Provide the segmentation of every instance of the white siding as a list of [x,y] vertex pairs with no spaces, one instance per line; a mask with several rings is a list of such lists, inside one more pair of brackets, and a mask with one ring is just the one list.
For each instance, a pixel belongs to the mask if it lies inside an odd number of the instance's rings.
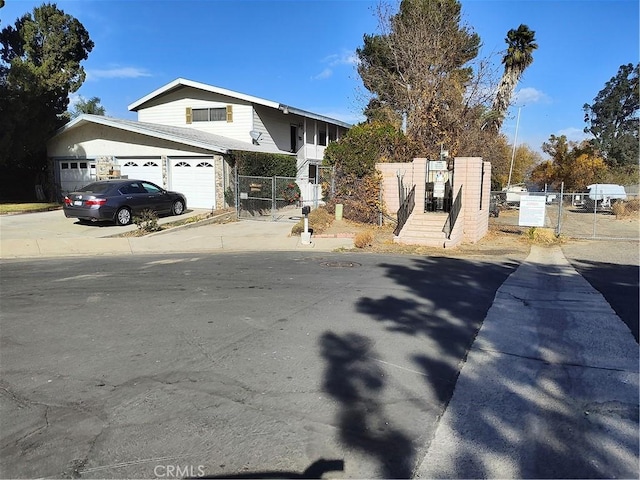
[[81,158],[105,156],[144,156],[183,155],[187,153],[211,154],[205,150],[178,144],[163,140],[104,126],[93,124],[89,124],[75,128],[56,137],[48,143],[48,157],[74,157]]
[[291,151],[291,140],[290,131],[291,125],[303,126],[303,118],[299,116],[291,114],[286,115],[276,110],[258,106],[255,110],[253,121],[254,125],[253,129],[264,133],[260,141],[260,145],[274,145],[280,150],[287,151]]
[[[182,127],[191,128],[250,143],[251,139],[249,133],[253,128],[253,108],[251,104],[210,92],[205,92],[190,88],[184,88],[162,96],[138,111],[138,121]],[[232,104],[233,114],[233,122],[220,121],[210,122],[194,122],[190,124],[186,124],[186,108],[190,107],[194,109],[203,108],[222,108]]]

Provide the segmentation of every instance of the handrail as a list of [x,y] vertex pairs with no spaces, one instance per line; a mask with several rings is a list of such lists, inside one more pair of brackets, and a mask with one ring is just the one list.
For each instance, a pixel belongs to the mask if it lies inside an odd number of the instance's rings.
[[455,225],[459,213],[460,213],[462,205],[462,184],[454,202],[451,207],[451,209],[448,216],[442,231],[445,233],[447,239],[451,239],[451,234]]
[[399,208],[397,214],[397,223],[396,227],[392,233],[397,236],[401,231],[412,212],[414,208],[415,204],[415,185],[414,185],[402,204]]

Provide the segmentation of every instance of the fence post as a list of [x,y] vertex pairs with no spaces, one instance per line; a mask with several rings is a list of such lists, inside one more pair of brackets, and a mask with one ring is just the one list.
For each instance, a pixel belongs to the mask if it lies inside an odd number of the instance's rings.
[[235,202],[236,216],[239,220],[240,216],[240,190],[239,179],[238,168],[236,164],[234,167],[234,173],[235,185],[234,192]]
[[[558,217],[556,233],[557,236],[560,236],[561,232],[561,221],[563,209],[564,189],[564,182],[561,183],[561,188],[559,200]],[[545,187],[546,189],[546,184]]]
[[378,218],[379,216],[379,227],[382,227],[383,223],[383,210],[382,212],[383,204],[383,182],[381,179],[379,190],[379,194],[378,205],[379,213]]
[[[598,186],[596,183],[595,187],[594,204],[594,210],[593,231],[593,237],[595,240],[596,236],[596,232],[597,216],[597,211],[598,191]],[[589,195],[590,197],[590,192]]]
[[276,214],[277,210],[276,201],[276,176],[272,176],[272,187],[271,191],[272,197],[272,220],[276,221]]

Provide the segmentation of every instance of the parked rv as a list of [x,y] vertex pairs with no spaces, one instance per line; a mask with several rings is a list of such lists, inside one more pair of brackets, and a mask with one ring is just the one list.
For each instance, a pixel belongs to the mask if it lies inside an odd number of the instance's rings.
[[588,210],[607,210],[618,201],[627,199],[627,195],[623,186],[614,184],[592,184],[587,187],[589,194],[584,196],[583,207]]
[[503,188],[502,192],[505,192],[506,202],[507,205],[513,205],[517,204],[519,205],[521,197],[528,195],[528,190],[525,184],[515,184],[508,187]]

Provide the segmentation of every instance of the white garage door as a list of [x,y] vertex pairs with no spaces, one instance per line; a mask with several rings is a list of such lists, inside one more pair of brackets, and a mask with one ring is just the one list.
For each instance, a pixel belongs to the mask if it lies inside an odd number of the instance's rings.
[[95,161],[84,161],[70,160],[59,162],[60,174],[60,184],[62,192],[69,192],[74,191],[94,181],[96,173]]
[[200,208],[215,209],[215,171],[213,163],[213,159],[172,159],[170,162],[170,190],[176,191],[185,194],[187,201],[188,208]]
[[118,163],[120,166],[120,174],[126,176],[130,179],[135,179],[148,181],[164,188],[163,183],[162,174],[161,159],[118,159]]

